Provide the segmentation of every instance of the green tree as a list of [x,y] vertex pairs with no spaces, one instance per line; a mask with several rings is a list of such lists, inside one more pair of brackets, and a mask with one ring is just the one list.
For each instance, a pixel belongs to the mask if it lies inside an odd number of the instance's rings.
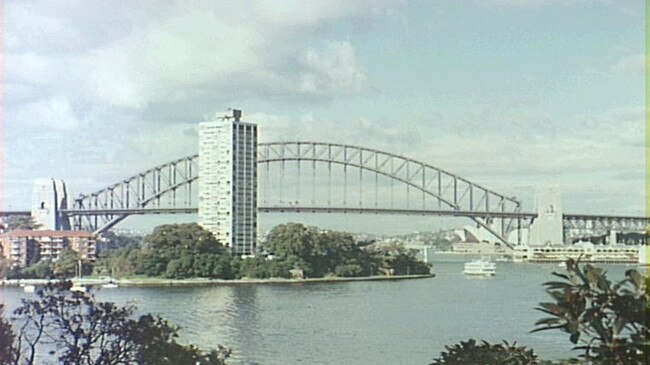
[[117,277],[129,276],[136,274],[143,274],[143,261],[144,255],[139,248],[133,247],[121,247],[114,250],[106,250],[101,253],[94,267],[96,273],[102,275],[109,275]]
[[194,264],[194,257],[191,255],[186,255],[176,259],[172,259],[168,262],[164,276],[164,277],[172,279],[183,279],[192,277],[196,277],[193,266]]
[[4,226],[6,231],[21,230],[34,230],[40,228],[41,225],[35,222],[32,216],[26,216],[10,215],[4,219]]
[[[167,274],[168,265],[171,260],[180,260],[186,257],[191,257],[196,255],[207,254],[219,255],[220,254],[227,254],[226,249],[210,232],[205,230],[195,222],[188,224],[181,224],[165,225],[156,227],[152,233],[145,237],[143,247],[144,253],[142,261],[142,271],[149,276],[162,276]],[[172,269],[180,267],[178,263],[174,263]],[[194,273],[185,273],[193,277]]]
[[401,244],[392,244],[376,248],[376,254],[381,256],[381,261],[380,265],[382,269],[391,271],[395,275],[414,275],[429,274],[431,266],[430,264],[420,261],[416,256],[416,251],[407,249]]
[[52,263],[46,260],[41,260],[35,264],[24,268],[20,270],[21,278],[50,278],[54,276],[53,267]]
[[349,263],[345,264],[336,266],[334,272],[336,276],[347,277],[358,277],[364,275],[364,271],[362,266],[358,264],[354,263]]
[[101,255],[103,253],[113,251],[124,248],[135,249],[139,249],[142,244],[143,237],[126,235],[122,234],[118,234],[112,231],[109,231],[102,233],[101,237],[97,240],[96,249],[98,255]]
[[490,344],[484,341],[478,344],[475,340],[471,339],[452,346],[446,346],[446,351],[443,351],[440,356],[428,365],[503,365],[534,365],[538,364],[537,357],[532,350],[522,347],[517,347],[516,344],[510,344],[504,341],[504,344]]
[[213,261],[212,274],[210,277],[222,279],[233,279],[237,277],[238,269],[238,263],[239,259],[233,257],[229,254],[221,254],[216,257]]
[[347,275],[356,276],[376,274],[379,261],[366,249],[367,243],[357,243],[351,235],[347,233],[321,230],[315,227],[309,227],[296,223],[289,223],[274,227],[265,240],[263,247],[265,251],[274,255],[278,260],[289,264],[289,269],[302,269],[308,277],[320,277],[330,274]]
[[7,277],[10,272],[11,272],[11,262],[10,260],[3,257],[1,253],[0,254],[0,278],[2,278]]
[[3,314],[4,310],[4,306],[0,303],[0,365],[7,365],[14,364],[15,357],[15,353],[13,345],[15,337],[11,324],[5,319]]
[[[81,259],[80,255],[75,251],[70,248],[64,248],[59,254],[58,260],[53,265],[53,274],[58,277],[67,278],[73,277],[79,274],[79,263]],[[92,267],[89,263],[81,261],[82,262],[80,275],[89,275],[92,271]]]
[[567,260],[567,273],[552,273],[561,280],[548,282],[544,284],[549,295],[553,298],[552,302],[540,303],[539,310],[550,315],[550,317],[539,320],[535,331],[558,329],[568,334],[571,342],[577,345],[574,349],[582,351],[580,359],[592,364],[642,364],[648,360],[648,339],[650,334],[646,312],[648,308],[648,294],[645,279],[637,270],[628,270],[625,274],[625,279],[615,283],[608,281],[605,270],[588,264],[581,267],[577,261]]
[[21,330],[12,337],[11,327],[8,331],[2,332],[2,324],[7,322],[0,322],[0,347],[4,343],[11,343],[10,348],[2,352],[9,360],[8,364],[20,364],[33,365],[46,358],[56,358],[61,364],[74,365],[115,365],[128,364],[151,365],[224,365],[226,360],[230,355],[230,350],[220,347],[216,350],[205,352],[194,346],[179,344],[176,340],[179,328],[171,324],[164,319],[147,314],[133,319],[134,307],[121,307],[109,302],[97,302],[92,295],[70,291],[71,282],[45,286],[44,290],[38,290],[38,300],[24,300],[22,305],[16,309],[14,323]]
[[289,223],[275,226],[269,233],[264,244],[264,249],[281,259],[292,257],[307,258],[312,256],[315,241],[318,234],[317,230],[313,227],[307,227],[298,223]]

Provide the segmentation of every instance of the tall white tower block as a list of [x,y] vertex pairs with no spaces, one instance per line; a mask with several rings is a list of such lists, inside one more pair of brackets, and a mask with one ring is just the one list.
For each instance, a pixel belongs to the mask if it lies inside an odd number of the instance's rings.
[[254,253],[256,245],[257,217],[257,125],[240,121],[241,111],[235,110],[231,118],[224,118],[199,124],[199,179],[198,224],[213,233],[218,240],[230,247],[234,255],[249,255]]

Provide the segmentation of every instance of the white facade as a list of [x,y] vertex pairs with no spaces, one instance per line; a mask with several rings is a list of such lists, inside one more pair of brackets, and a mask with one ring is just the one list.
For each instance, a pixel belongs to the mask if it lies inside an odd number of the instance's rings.
[[200,123],[199,130],[199,179],[198,224],[213,233],[218,240],[230,247],[232,252],[239,255],[248,255],[254,252],[256,240],[257,222],[257,125],[240,122],[237,117],[235,120],[222,120]]
[[562,205],[560,189],[558,185],[552,185],[536,189],[535,206],[537,217],[530,226],[529,245],[546,245],[551,244],[556,245],[560,245],[564,244],[563,237],[563,220]]
[[70,223],[60,213],[60,209],[64,209],[68,208],[67,203],[68,199],[66,186],[63,180],[49,179],[36,179],[32,193],[31,215],[35,223],[39,225],[38,230],[70,230]]

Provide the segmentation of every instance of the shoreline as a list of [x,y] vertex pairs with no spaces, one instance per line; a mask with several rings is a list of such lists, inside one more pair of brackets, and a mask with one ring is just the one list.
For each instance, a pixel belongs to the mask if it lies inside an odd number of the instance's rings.
[[[377,276],[357,277],[332,277],[297,279],[274,278],[264,279],[235,279],[231,280],[202,278],[184,279],[143,278],[131,279],[118,279],[113,281],[121,287],[159,287],[182,286],[188,287],[193,286],[213,286],[236,285],[255,285],[264,284],[268,285],[297,284],[326,283],[337,283],[363,281],[393,281],[432,278],[436,276],[433,272],[432,274],[412,275]],[[47,285],[45,284],[57,282],[60,280],[36,279],[10,279],[0,281],[0,286]],[[94,287],[108,283],[109,279],[83,279],[79,280],[75,280],[75,284]]]

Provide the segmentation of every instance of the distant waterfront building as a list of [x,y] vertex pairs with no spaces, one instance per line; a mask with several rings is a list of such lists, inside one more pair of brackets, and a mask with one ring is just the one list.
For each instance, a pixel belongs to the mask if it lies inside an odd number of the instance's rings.
[[646,262],[645,252],[645,245],[632,246],[622,245],[595,245],[587,241],[583,241],[570,245],[557,245],[535,246],[522,245],[514,248],[513,255],[513,262],[527,262],[548,263],[565,261],[570,258],[574,260],[580,260],[581,262],[604,263],[637,264]]
[[249,255],[255,252],[257,229],[257,125],[241,122],[241,111],[235,109],[232,116],[199,124],[199,179],[198,224],[213,233],[218,240],[230,247],[233,253],[239,255]]
[[83,231],[27,230],[15,230],[0,234],[0,244],[2,248],[3,257],[9,260],[12,267],[25,267],[42,260],[53,262],[58,261],[60,252],[66,248],[70,248],[78,253],[81,259],[85,261],[94,262],[96,258],[95,251],[95,238],[92,233]]

